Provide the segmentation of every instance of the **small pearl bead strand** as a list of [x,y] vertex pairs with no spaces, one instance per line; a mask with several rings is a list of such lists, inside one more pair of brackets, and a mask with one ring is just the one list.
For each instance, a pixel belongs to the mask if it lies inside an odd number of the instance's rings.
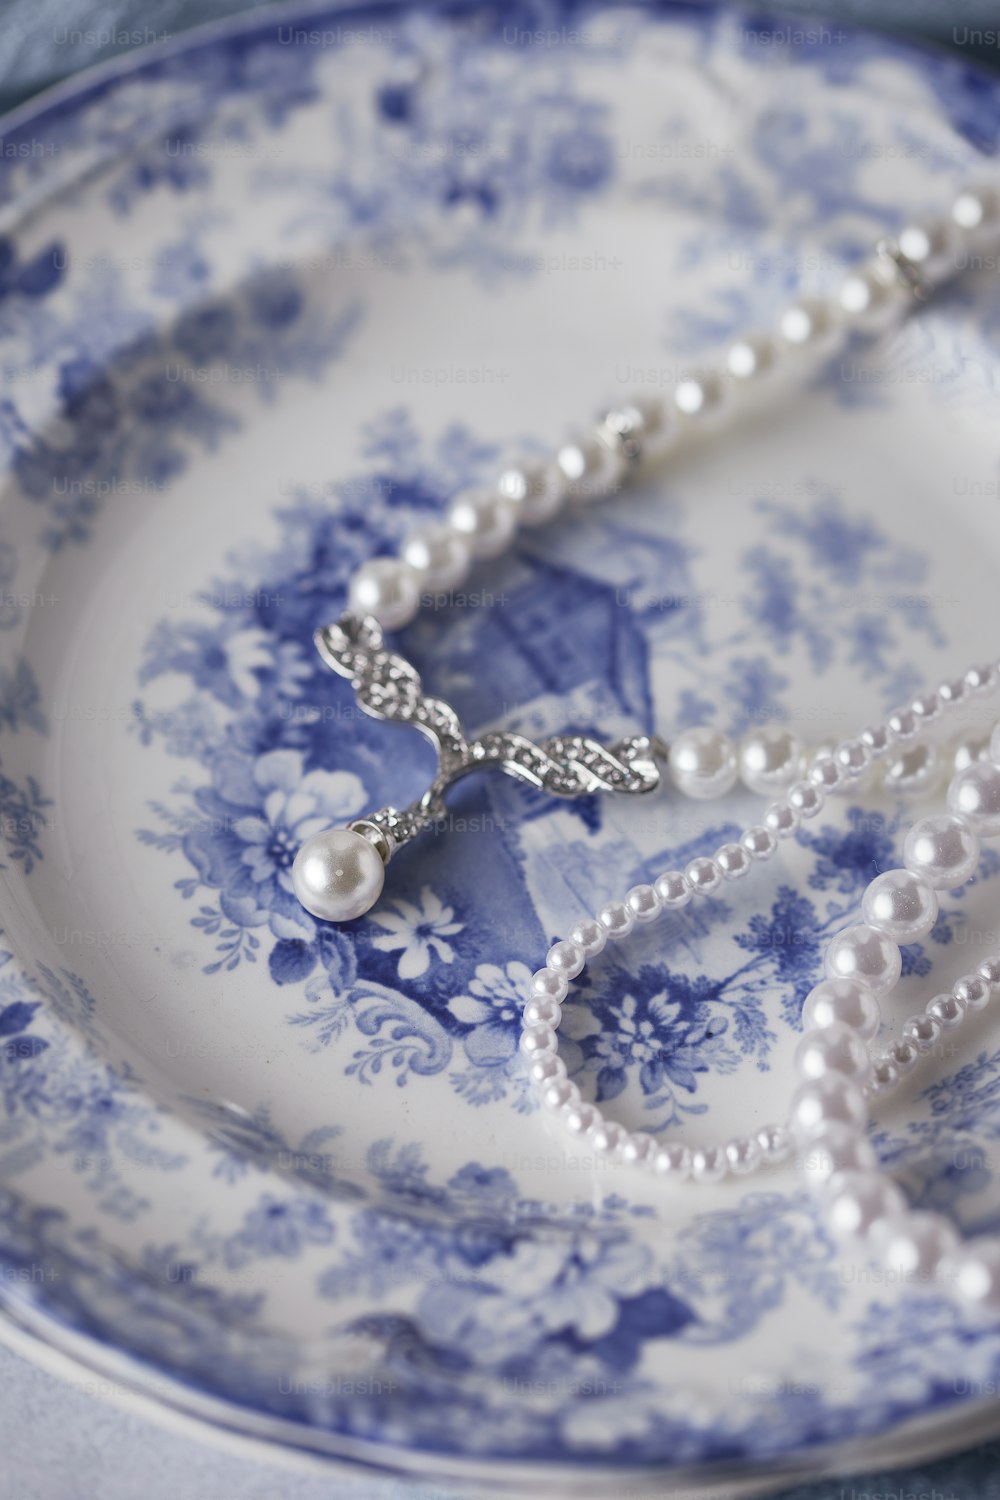
[[[990,737],[986,756],[957,768],[947,792],[949,813],[916,821],[905,839],[903,868],[882,873],[869,884],[862,902],[863,920],[834,935],[825,953],[825,976],[807,997],[802,1014],[807,1028],[794,1057],[800,1083],[792,1099],[788,1123],[699,1148],[626,1130],[583,1099],[558,1055],[556,1034],[569,984],[609,942],[626,937],[636,926],[748,872],[754,861],[774,854],[778,833],[762,826],[681,872],[667,872],[651,886],[634,886],[623,902],[610,904],[548,951],[546,967],[534,974],[524,1014],[521,1046],[544,1104],[599,1155],[647,1169],[666,1179],[713,1183],[782,1160],[797,1146],[808,1183],[818,1190],[825,1221],[833,1234],[851,1239],[876,1237],[886,1265],[900,1274],[949,1282],[963,1299],[1000,1309],[1000,1241],[959,1248],[956,1234],[941,1216],[909,1210],[891,1178],[881,1172],[866,1134],[870,1100],[890,1093],[936,1045],[941,1035],[1000,994],[1000,953],[989,958],[904,1024],[901,1039],[872,1061],[866,1044],[876,1036],[880,1019],[879,1002],[896,984],[902,967],[899,946],[931,930],[938,913],[938,889],[951,890],[970,879],[978,863],[981,837],[1000,836],[1000,722]],[[863,775],[870,760],[889,754],[900,737],[913,738],[946,707],[997,686],[996,668],[970,668],[961,689],[915,701],[915,707],[937,700],[933,712],[902,710],[883,725],[815,760],[803,787],[822,794],[838,783],[827,766]],[[859,742],[868,746],[870,759],[852,753]],[[790,792],[784,808],[796,809]]]

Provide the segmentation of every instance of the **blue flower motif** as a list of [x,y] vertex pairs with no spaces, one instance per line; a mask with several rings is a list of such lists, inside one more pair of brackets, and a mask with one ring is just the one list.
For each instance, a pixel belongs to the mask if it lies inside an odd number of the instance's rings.
[[309,1245],[330,1245],[336,1234],[323,1203],[308,1197],[282,1199],[266,1192],[257,1207],[247,1213],[241,1231],[228,1242],[226,1259],[231,1266],[238,1266],[254,1256],[294,1259]]
[[429,886],[424,886],[417,902],[399,900],[376,913],[372,920],[382,931],[372,939],[373,946],[381,952],[401,951],[398,966],[399,978],[405,980],[418,978],[427,973],[432,957],[445,964],[452,964],[456,955],[446,939],[461,933],[464,924],[455,920],[453,908],[445,905]]

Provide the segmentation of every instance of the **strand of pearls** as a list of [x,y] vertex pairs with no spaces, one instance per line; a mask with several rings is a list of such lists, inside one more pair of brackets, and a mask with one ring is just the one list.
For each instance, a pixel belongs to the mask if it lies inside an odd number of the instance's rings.
[[[901,975],[900,945],[929,931],[938,913],[938,889],[953,889],[971,879],[979,858],[979,835],[1000,834],[1000,724],[987,744],[987,758],[970,761],[956,771],[948,791],[948,813],[918,820],[905,838],[903,868],[876,876],[863,897],[862,920],[834,935],[825,954],[825,976],[806,999],[802,1018],[807,1029],[796,1053],[796,1068],[803,1081],[792,1103],[789,1125],[767,1125],[757,1133],[694,1149],[678,1141],[659,1141],[645,1131],[630,1132],[584,1100],[559,1056],[557,1034],[569,985],[610,941],[621,941],[639,925],[717,890],[723,882],[747,875],[754,864],[774,856],[778,842],[821,811],[827,795],[863,778],[874,763],[919,740],[931,726],[973,697],[993,692],[1000,683],[999,663],[973,667],[834,749],[815,758],[806,777],[768,808],[762,821],[708,857],[695,858],[683,871],[667,871],[651,885],[640,885],[575,926],[567,939],[555,943],[533,978],[522,1016],[521,1048],[544,1105],[597,1154],[621,1163],[645,1167],[665,1178],[711,1183],[783,1160],[790,1154],[803,1119],[821,1115],[827,1099],[834,1110],[847,1088],[852,1105],[859,1099],[867,1117],[867,1097],[889,1093],[934,1045],[942,1029],[988,1002],[1000,960],[988,960],[907,1024],[900,1040],[872,1064],[866,1044],[879,1032],[881,1001]],[[834,1113],[829,1122],[838,1128],[844,1122]]]
[[372,558],[356,571],[349,586],[349,609],[356,614],[374,616],[387,631],[402,628],[415,618],[423,595],[447,593],[463,585],[475,561],[495,558],[509,549],[519,529],[536,527],[555,519],[570,501],[585,506],[618,492],[629,473],[643,463],[656,462],[769,388],[783,369],[800,374],[811,363],[822,363],[852,334],[877,335],[905,316],[916,292],[934,288],[955,273],[960,251],[982,247],[1000,234],[1000,194],[991,186],[970,186],[958,193],[946,217],[904,227],[892,247],[881,241],[875,252],[848,272],[831,298],[801,298],[783,311],[774,332],[754,332],[734,339],[710,369],[684,375],[662,399],[642,392],[603,412],[590,430],[569,440],[550,457],[520,461],[503,469],[494,485],[465,491],[454,497],[443,522],[424,526],[405,540],[397,557]]

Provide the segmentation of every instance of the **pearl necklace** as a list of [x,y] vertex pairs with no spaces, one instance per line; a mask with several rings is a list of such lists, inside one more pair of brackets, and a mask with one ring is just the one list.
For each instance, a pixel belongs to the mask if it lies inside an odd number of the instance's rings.
[[876,1247],[888,1269],[903,1281],[932,1280],[972,1304],[1000,1311],[1000,1238],[963,1245],[943,1215],[910,1211],[866,1138],[870,1100],[890,1093],[941,1037],[1000,993],[1000,953],[989,958],[905,1023],[900,1040],[873,1059],[867,1048],[880,1027],[880,1005],[902,972],[899,945],[929,932],[938,914],[938,890],[953,890],[973,877],[983,837],[1000,836],[1000,721],[984,755],[979,745],[963,747],[947,791],[947,812],[917,820],[905,838],[902,867],[876,876],[862,897],[862,920],[836,933],[825,951],[825,974],[803,1004],[804,1035],[794,1057],[798,1079],[787,1122],[696,1150],[626,1129],[583,1100],[557,1051],[563,1000],[589,960],[648,921],[743,877],[824,806],[828,794],[849,787],[879,766],[890,789],[909,795],[934,785],[941,769],[934,747],[921,740],[929,726],[973,695],[991,692],[1000,682],[1000,663],[974,667],[852,738],[815,753],[804,776],[805,747],[784,727],[768,727],[746,737],[739,750],[716,730],[690,729],[668,746],[654,736],[635,736],[610,745],[581,736],[556,736],[539,744],[507,731],[468,741],[453,707],[424,695],[419,676],[406,658],[385,648],[382,633],[410,623],[425,593],[449,592],[464,582],[473,561],[498,557],[520,529],[552,521],[570,499],[585,503],[614,494],[627,473],[663,457],[773,375],[783,361],[826,358],[845,335],[881,333],[952,273],[957,249],[979,247],[1000,230],[1000,194],[991,188],[967,188],[956,197],[948,218],[909,226],[848,274],[832,300],[800,299],[782,314],[776,337],[754,332],[730,344],[720,369],[680,379],[666,401],[640,396],[601,415],[593,431],[564,445],[552,459],[523,462],[505,469],[494,488],[459,494],[442,524],[425,528],[406,541],[400,558],[372,559],[350,581],[347,612],[315,634],[317,649],[330,667],[351,680],[361,707],[374,717],[413,723],[438,751],[438,772],[429,790],[408,809],[386,808],[305,841],[292,866],[293,887],[304,907],[320,920],[349,921],[369,911],[382,892],[386,864],[400,845],[447,818],[442,793],[463,774],[494,767],[564,798],[600,791],[647,793],[659,785],[661,761],[679,790],[699,800],[723,795],[738,778],[757,793],[785,792],[740,839],[627,892],[551,947],[523,1008],[520,1048],[544,1106],[598,1155],[669,1179],[711,1183],[786,1159],[794,1150],[833,1235]]

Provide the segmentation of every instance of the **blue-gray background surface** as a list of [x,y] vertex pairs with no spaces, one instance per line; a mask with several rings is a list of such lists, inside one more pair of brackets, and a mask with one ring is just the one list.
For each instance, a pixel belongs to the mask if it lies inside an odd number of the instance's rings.
[[[0,1500],[331,1500],[431,1500],[432,1492],[290,1471],[283,1466],[239,1457],[196,1438],[167,1431],[108,1402],[102,1392],[60,1381],[0,1347]],[[103,0],[0,0],[0,110],[7,109],[91,64],[177,34],[194,25],[255,8],[262,0]],[[776,3],[773,9],[856,24],[949,47],[1000,70],[1000,0],[800,0],[796,3]],[[876,1475],[853,1475],[784,1492],[781,1500],[1000,1500],[1000,1441],[931,1465]]]

